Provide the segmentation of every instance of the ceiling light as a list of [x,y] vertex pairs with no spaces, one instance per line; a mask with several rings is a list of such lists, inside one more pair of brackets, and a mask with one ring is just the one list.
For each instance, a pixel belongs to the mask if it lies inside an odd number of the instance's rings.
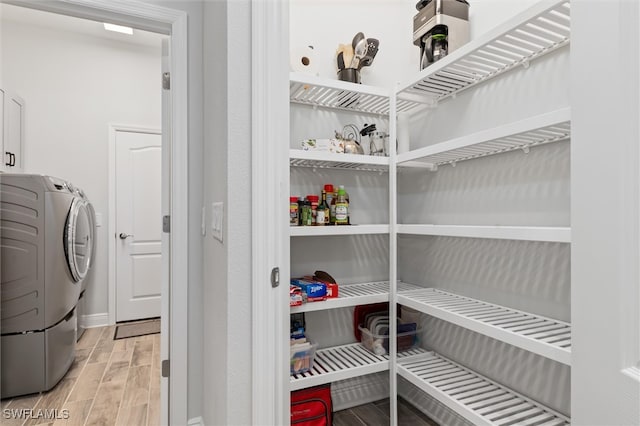
[[129,27],[121,26],[113,24],[105,23],[104,22],[104,26],[105,30],[117,32],[125,34],[132,35],[133,33],[133,29]]

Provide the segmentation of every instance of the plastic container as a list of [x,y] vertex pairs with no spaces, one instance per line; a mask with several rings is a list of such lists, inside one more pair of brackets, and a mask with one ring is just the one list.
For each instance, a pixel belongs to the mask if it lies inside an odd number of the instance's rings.
[[308,339],[309,346],[303,349],[297,349],[293,346],[291,346],[290,361],[290,374],[292,375],[299,374],[310,371],[313,367],[313,365],[315,354],[318,344],[313,342],[314,341]]
[[[369,351],[377,355],[388,355],[389,349],[388,320],[385,326],[381,324],[377,327],[378,333],[370,331],[369,329],[359,326],[361,334],[361,344]],[[417,335],[419,331],[416,323],[408,323],[402,324],[398,323],[397,344],[397,351],[402,352],[416,347],[418,343],[418,339]]]

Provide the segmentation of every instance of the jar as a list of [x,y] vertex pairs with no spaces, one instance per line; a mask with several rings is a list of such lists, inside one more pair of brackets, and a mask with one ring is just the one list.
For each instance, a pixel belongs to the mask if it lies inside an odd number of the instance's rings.
[[303,226],[311,226],[313,225],[312,218],[312,207],[311,203],[307,198],[303,203],[303,217],[302,221]]
[[298,197],[290,197],[290,226],[298,226],[299,217],[298,204]]
[[305,198],[309,201],[311,205],[311,212],[312,224],[314,225],[316,224],[317,212],[317,208],[319,204],[319,196],[317,195],[309,195]]

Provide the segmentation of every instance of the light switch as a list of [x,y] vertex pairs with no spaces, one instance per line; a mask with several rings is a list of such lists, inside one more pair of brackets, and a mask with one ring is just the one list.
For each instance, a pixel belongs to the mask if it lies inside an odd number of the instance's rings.
[[223,240],[222,230],[223,228],[223,220],[224,210],[222,202],[216,202],[212,204],[212,231],[213,237],[217,239],[222,242]]
[[100,213],[95,213],[95,226],[97,227],[101,227],[102,225],[102,214]]

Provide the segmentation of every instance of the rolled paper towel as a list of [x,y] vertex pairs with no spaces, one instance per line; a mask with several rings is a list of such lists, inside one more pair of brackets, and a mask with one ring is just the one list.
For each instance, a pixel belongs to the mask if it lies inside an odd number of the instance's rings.
[[410,148],[410,136],[409,115],[406,113],[398,113],[397,118],[397,152],[400,153],[408,152]]
[[313,46],[301,46],[292,48],[290,55],[290,66],[292,71],[316,75],[318,70],[318,63]]

